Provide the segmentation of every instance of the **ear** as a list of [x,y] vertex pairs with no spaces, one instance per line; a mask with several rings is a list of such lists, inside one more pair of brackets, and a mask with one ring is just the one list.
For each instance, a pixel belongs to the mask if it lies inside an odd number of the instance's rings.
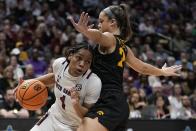
[[113,26],[117,24],[116,20],[115,19],[111,19],[111,26]]
[[70,62],[73,56],[73,54],[70,54],[68,57],[68,59]]

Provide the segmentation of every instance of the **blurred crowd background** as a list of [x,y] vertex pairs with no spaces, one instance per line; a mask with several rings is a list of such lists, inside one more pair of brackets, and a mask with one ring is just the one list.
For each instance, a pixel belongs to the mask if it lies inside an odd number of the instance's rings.
[[180,77],[163,77],[147,76],[141,75],[130,69],[125,68],[124,75],[124,81],[123,86],[130,108],[130,114],[129,119],[192,119],[196,118],[196,31],[196,0],[0,0],[0,117],[11,118],[18,118],[39,117],[43,115],[55,100],[53,90],[49,91],[49,95],[47,104],[44,108],[37,111],[28,111],[20,107],[13,97],[13,90],[17,85],[20,78],[27,79],[34,78],[47,73],[52,72],[51,66],[54,59],[64,56],[67,48],[72,45],[85,41],[92,43],[85,38],[73,28],[68,17],[73,16],[77,21],[82,11],[88,12],[91,17],[90,24],[94,23],[96,28],[99,13],[102,9],[110,5],[115,4],[126,3],[129,8],[129,16],[133,32],[133,36],[127,43],[132,49],[136,57],[146,62],[161,68],[166,62],[168,67],[175,64],[182,64],[182,71]]

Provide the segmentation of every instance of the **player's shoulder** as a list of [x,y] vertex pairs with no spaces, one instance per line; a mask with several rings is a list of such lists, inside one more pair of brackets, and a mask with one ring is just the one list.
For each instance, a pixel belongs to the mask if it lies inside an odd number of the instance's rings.
[[58,70],[61,66],[67,62],[66,58],[65,57],[62,57],[55,59],[52,65],[53,69],[54,72]]
[[56,59],[55,58],[53,65],[55,63],[59,63],[57,64],[62,63],[63,65],[63,62],[67,61],[65,57],[61,57]]
[[101,80],[95,73],[91,73],[91,74],[88,79],[87,81],[86,88],[86,93],[89,94],[93,94],[91,93],[96,94],[98,93],[98,95],[101,90],[102,86],[102,84]]
[[84,77],[86,77],[86,79],[99,79],[99,77],[94,73],[93,73],[91,69],[88,69],[86,73],[85,72]]
[[101,79],[94,73],[92,72],[90,75],[89,73],[88,82],[93,83],[93,82],[97,83],[101,83]]
[[96,74],[92,72],[90,76],[88,77],[91,79],[98,79],[96,78],[100,79]]
[[67,59],[65,57],[61,57],[56,59],[55,59],[53,63],[53,67],[57,66],[62,65],[67,62]]

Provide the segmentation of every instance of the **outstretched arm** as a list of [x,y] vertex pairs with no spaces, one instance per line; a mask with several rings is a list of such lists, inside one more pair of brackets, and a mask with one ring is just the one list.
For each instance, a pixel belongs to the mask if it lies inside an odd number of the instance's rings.
[[[54,73],[50,73],[36,78],[35,79],[40,81],[48,87],[51,87],[49,86],[55,83],[55,77]],[[53,86],[52,85],[52,87],[53,87]]]
[[[40,81],[49,88],[53,88],[55,86],[50,86],[53,85],[55,82],[55,77],[54,73],[50,73],[36,78],[33,78]],[[17,86],[14,90],[14,95],[16,93],[17,89],[25,80],[22,79],[22,77],[19,81],[18,85]]]
[[180,74],[176,73],[181,70],[182,66],[180,65],[176,65],[169,67],[165,67],[167,66],[162,67],[162,69],[160,69],[156,67],[149,64],[143,62],[137,58],[135,57],[133,53],[129,47],[126,48],[128,48],[128,52],[126,60],[127,65],[134,69],[136,71],[142,74],[148,75],[163,76],[180,76]]
[[102,33],[102,32],[96,29],[91,29],[92,26],[88,26],[89,18],[90,18],[88,14],[89,13],[82,12],[80,16],[80,18],[78,22],[75,22],[71,16],[70,18],[71,22],[76,30],[81,33],[89,39],[96,43],[97,43],[104,47],[110,47],[115,44],[115,38],[113,34],[108,32],[106,32]]

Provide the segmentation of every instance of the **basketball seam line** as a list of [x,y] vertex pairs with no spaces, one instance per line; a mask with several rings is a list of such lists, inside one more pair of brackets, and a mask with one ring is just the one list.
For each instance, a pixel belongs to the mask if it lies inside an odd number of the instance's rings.
[[41,103],[34,105],[28,104],[24,102],[23,105],[32,106],[36,106],[44,104],[44,103],[45,102]]
[[22,99],[21,102],[22,100],[22,105],[23,103],[23,98],[31,85],[37,82],[36,80],[35,82],[34,82],[29,85],[27,90],[25,90],[25,91],[22,97],[21,97],[20,90],[19,91],[19,95]]
[[40,94],[48,88],[46,88],[44,89],[32,97],[27,99],[23,99],[24,101],[29,100],[35,97]]

